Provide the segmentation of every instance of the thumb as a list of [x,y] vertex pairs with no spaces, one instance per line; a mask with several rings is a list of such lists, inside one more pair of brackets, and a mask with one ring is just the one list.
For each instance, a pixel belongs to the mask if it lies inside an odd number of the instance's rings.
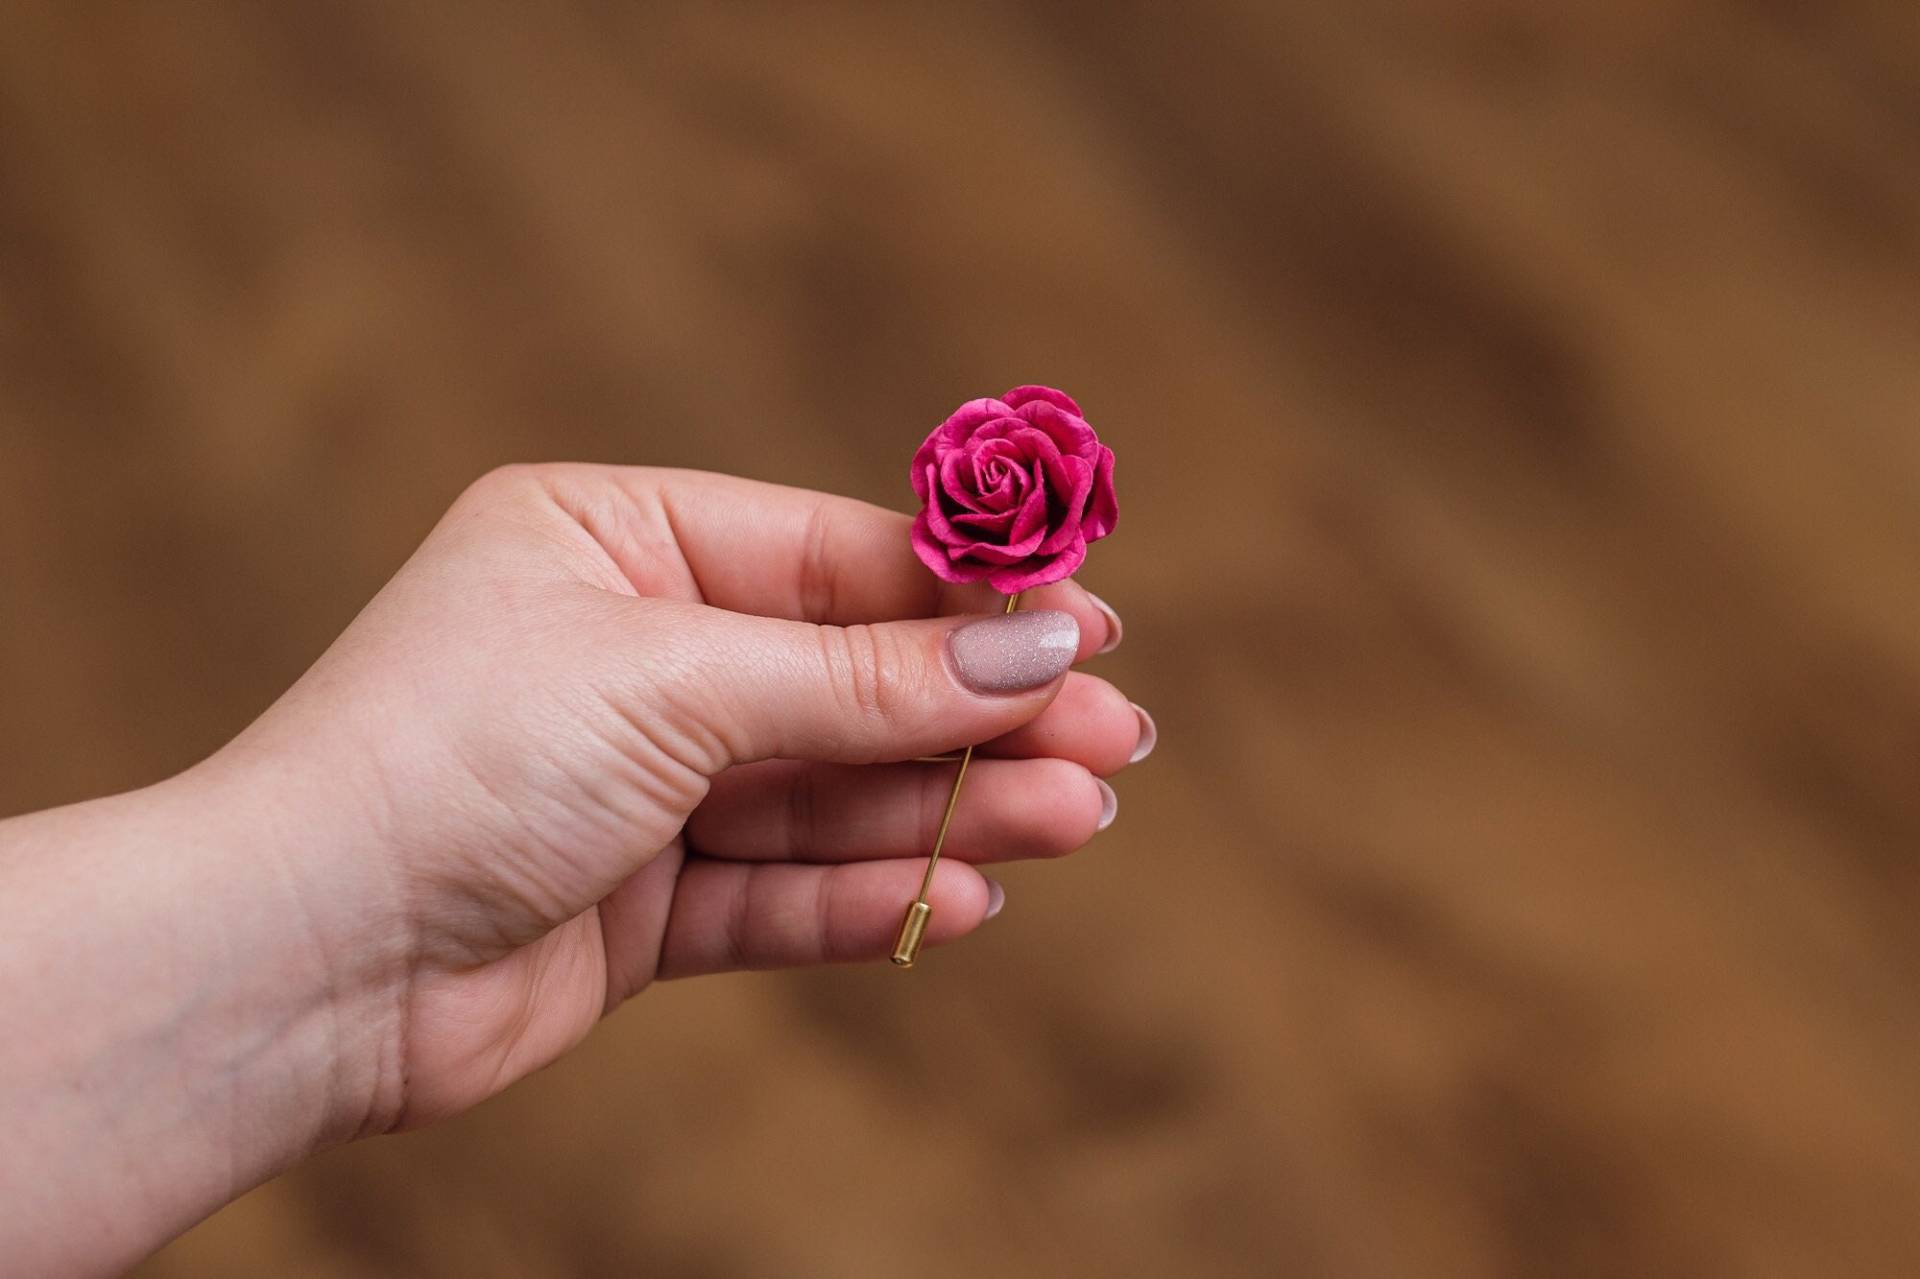
[[1070,613],[1052,610],[842,626],[826,626],[700,609],[683,663],[676,709],[692,739],[713,744],[710,772],[758,759],[781,758],[857,763],[906,759],[997,737],[1036,717],[1056,695],[1079,647],[1078,623]]

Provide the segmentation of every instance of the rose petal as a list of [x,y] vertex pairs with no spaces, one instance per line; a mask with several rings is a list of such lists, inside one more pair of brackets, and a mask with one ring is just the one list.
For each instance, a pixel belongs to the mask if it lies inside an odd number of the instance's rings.
[[1095,450],[1099,447],[1096,433],[1083,418],[1063,412],[1053,403],[1037,401],[1022,407],[1017,415],[1026,423],[1045,432],[1061,451],[1078,455],[1092,462]]
[[1019,564],[1031,559],[1040,541],[1040,534],[1036,534],[1020,542],[1005,544],[990,540],[977,541],[964,545],[949,544],[949,555],[956,558],[973,560],[996,567],[1005,567]]
[[999,514],[1017,508],[1018,502],[1011,485],[1010,478],[1003,475],[996,486],[981,491],[975,504],[976,509],[981,513]]
[[946,450],[961,446],[986,422],[1011,416],[1012,408],[999,400],[987,398],[967,401],[927,436],[915,453],[910,472],[917,496],[924,502],[929,499],[925,487],[925,466]]
[[993,571],[992,566],[955,564],[945,545],[931,533],[926,511],[915,519],[910,535],[911,543],[918,558],[939,578],[950,583],[968,583],[982,580]]
[[[936,481],[934,499],[928,502],[922,511],[928,521],[930,533],[941,542],[949,544],[970,539],[954,531],[947,508],[949,500],[938,489]],[[965,513],[964,508],[956,508],[952,514],[957,515]]]
[[1049,496],[1044,478],[1037,470],[1033,475],[1029,490],[1022,502],[1008,536],[1009,544],[1024,544],[1028,539],[1044,538],[1049,525]]
[[[1082,519],[1094,474],[1093,467],[1079,457],[1069,455],[1059,457],[1049,468],[1055,500],[1051,523],[1055,530],[1037,549],[1038,554],[1049,555],[1058,553],[1070,545],[1074,539],[1082,537]],[[1066,497],[1058,496],[1064,490]]]
[[1117,525],[1117,499],[1113,483],[1114,456],[1112,450],[1103,445],[1096,463],[1095,474],[1087,511],[1082,527],[1088,541],[1097,540],[1111,534]]
[[972,455],[962,449],[945,453],[940,459],[938,485],[940,494],[960,510],[982,510],[977,498],[977,489],[970,474],[972,467]]
[[997,399],[983,398],[966,402],[953,412],[929,438],[929,442],[935,442],[950,447],[960,447],[975,435],[982,425],[1014,415],[1012,407]]
[[984,581],[996,571],[1000,571],[996,566],[971,560],[955,559],[949,552],[949,567],[950,575],[945,579],[953,582],[967,584]]
[[948,450],[948,446],[939,439],[939,430],[937,429],[915,452],[910,469],[915,494],[923,503],[928,500],[932,491],[928,476],[929,468],[936,468],[940,459]]
[[1023,465],[1030,470],[1035,469],[1035,463],[1060,456],[1061,451],[1053,437],[1043,430],[1023,421],[1016,420],[1006,438],[1019,449]]
[[1027,478],[1024,466],[1011,443],[1003,439],[988,441],[971,454],[974,474],[975,508],[985,511],[1002,511],[1017,505],[1027,487]]
[[993,573],[985,579],[1000,593],[1011,595],[1068,578],[1082,565],[1086,556],[1086,542],[1081,539],[1077,539],[1058,555],[1045,559],[1037,559]]
[[998,566],[1011,565],[1031,556],[1036,552],[1048,530],[1043,518],[1035,522],[1030,532],[1025,530],[1021,521],[1016,520],[1014,529],[1003,539],[980,539],[962,544],[957,538],[947,543],[952,553]]
[[1052,404],[1076,417],[1085,417],[1080,407],[1068,394],[1057,389],[1040,385],[1024,385],[1012,388],[999,398],[1002,402],[1015,409],[1035,401],[1044,401]]
[[1002,511],[1018,504],[1027,490],[1027,468],[1014,441],[1001,438],[998,440],[988,440],[973,453],[973,470],[975,474],[975,485],[981,496],[981,510]]
[[950,523],[956,530],[974,530],[976,540],[988,540],[986,535],[996,535],[1001,539],[1006,539],[1011,526],[1019,514],[1018,508],[1011,508],[991,513],[969,513],[952,517]]

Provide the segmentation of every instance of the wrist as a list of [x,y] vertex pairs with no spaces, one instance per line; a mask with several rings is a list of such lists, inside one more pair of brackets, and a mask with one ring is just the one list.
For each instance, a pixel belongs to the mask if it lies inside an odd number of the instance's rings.
[[0,1111],[10,1115],[9,1140],[0,1152],[0,1198],[21,1210],[0,1215],[0,1254],[33,1257],[46,1272],[121,1268],[215,1208],[314,1151],[383,1125],[382,1099],[397,1091],[397,963],[370,930],[345,929],[348,902],[331,902],[321,880],[284,842],[291,815],[243,788],[242,769],[204,767],[145,790],[0,823],[0,1006],[13,1043],[0,1043]]
[[413,946],[384,860],[368,851],[372,824],[341,808],[337,775],[266,754],[246,757],[229,750],[155,789],[152,803],[199,825],[201,838],[190,873],[220,912],[212,934],[238,965],[251,960],[258,971],[225,987],[242,1041],[274,1028],[281,1034],[291,1091],[283,1098],[302,1118],[287,1162],[392,1127],[402,1105],[404,1012]]

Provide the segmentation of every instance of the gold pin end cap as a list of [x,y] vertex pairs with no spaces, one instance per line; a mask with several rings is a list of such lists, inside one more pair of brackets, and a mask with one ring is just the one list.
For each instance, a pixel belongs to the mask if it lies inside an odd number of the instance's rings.
[[892,963],[902,968],[912,968],[922,945],[931,914],[931,905],[925,901],[915,901],[908,906],[891,958]]

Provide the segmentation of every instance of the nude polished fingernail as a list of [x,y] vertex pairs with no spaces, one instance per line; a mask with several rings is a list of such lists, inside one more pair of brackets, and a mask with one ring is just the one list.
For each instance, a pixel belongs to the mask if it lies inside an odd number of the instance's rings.
[[1136,703],[1130,703],[1138,718],[1139,724],[1139,735],[1136,746],[1130,758],[1129,763],[1137,763],[1150,756],[1157,743],[1157,728],[1152,718],[1145,709]]
[[1105,640],[1096,651],[1096,655],[1110,653],[1119,647],[1123,636],[1123,624],[1117,612],[1100,597],[1088,590],[1087,595],[1089,600],[1103,616],[1107,624],[1108,632]]
[[1079,638],[1078,625],[1070,614],[1054,610],[1036,610],[991,617],[963,625],[949,634],[948,645],[955,671],[966,686],[981,693],[1001,693],[1031,690],[1050,683],[1070,667],[1077,653]]
[[1109,827],[1117,816],[1118,802],[1117,794],[1111,786],[1103,780],[1095,778],[1095,782],[1101,795],[1102,805],[1096,831],[1103,831]]
[[998,881],[988,881],[989,899],[984,918],[989,920],[993,918],[1003,909],[1005,902],[1005,890]]

